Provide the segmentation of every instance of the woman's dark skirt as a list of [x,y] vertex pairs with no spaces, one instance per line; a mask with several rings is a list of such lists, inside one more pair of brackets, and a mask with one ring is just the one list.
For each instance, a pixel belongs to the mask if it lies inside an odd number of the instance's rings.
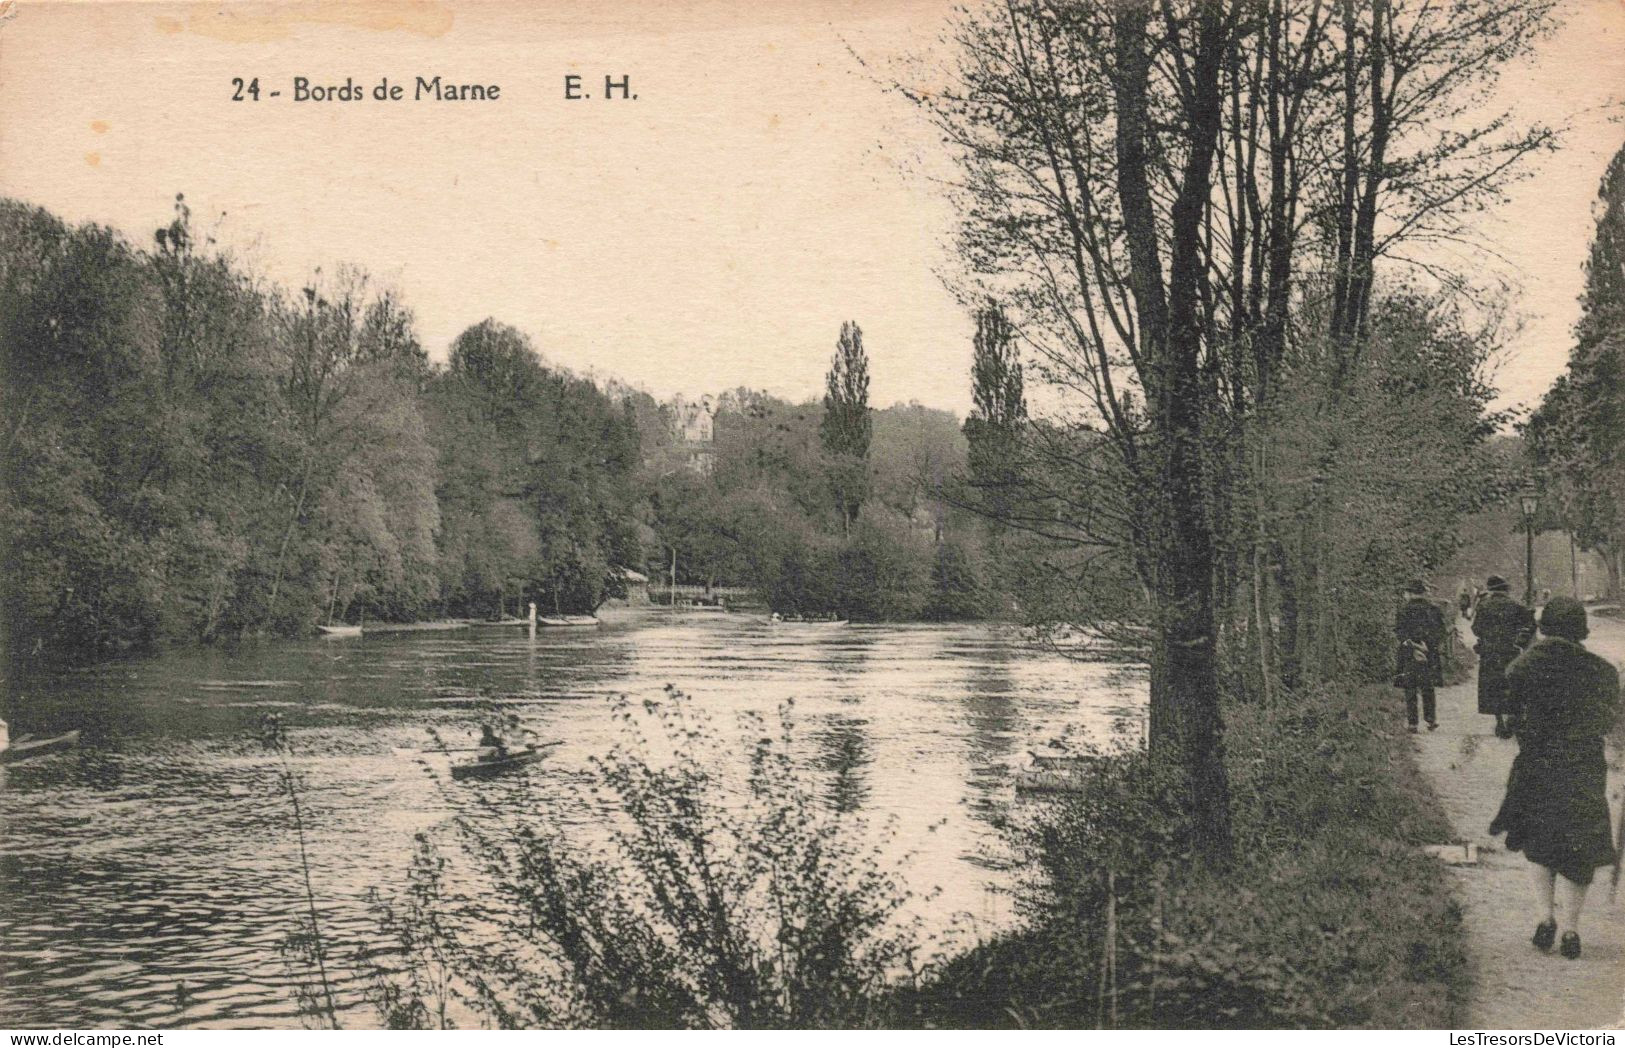
[[1509,661],[1481,659],[1478,676],[1478,713],[1489,715],[1502,715],[1514,712],[1508,679],[1505,674]]
[[1505,798],[1489,829],[1492,835],[1506,832],[1508,851],[1522,851],[1528,860],[1554,870],[1575,884],[1589,885],[1597,867],[1611,865],[1615,859],[1606,794],[1606,762],[1601,738],[1593,737],[1583,740],[1567,740],[1540,746],[1525,746],[1516,757],[1510,773]]

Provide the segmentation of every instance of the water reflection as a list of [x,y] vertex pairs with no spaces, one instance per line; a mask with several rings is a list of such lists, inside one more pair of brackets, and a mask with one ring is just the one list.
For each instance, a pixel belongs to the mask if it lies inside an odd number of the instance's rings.
[[[606,694],[654,697],[670,682],[690,693],[726,734],[747,711],[772,719],[777,705],[794,698],[799,752],[833,808],[872,816],[917,892],[940,886],[939,911],[998,923],[987,889],[1004,882],[992,822],[1025,749],[1073,724],[1104,740],[1116,716],[1138,709],[1144,680],[1023,648],[1015,635],[990,627],[797,627],[716,615],[656,619],[593,631],[480,630],[389,635],[182,653],[11,682],[5,713],[15,734],[84,730],[81,749],[6,767],[0,793],[0,1026],[297,1026],[290,973],[278,950],[303,908],[297,850],[279,760],[253,737],[264,713],[280,712],[294,750],[289,767],[300,779],[312,873],[325,933],[343,949],[374,940],[378,928],[365,900],[370,887],[395,888],[406,875],[415,833],[441,825],[476,796],[569,827],[589,829],[599,816],[579,801],[589,758],[618,740]],[[472,786],[438,789],[424,767],[444,768],[449,758],[429,752],[431,734],[467,744],[493,708],[517,718],[519,731],[563,743],[530,772]],[[370,1022],[357,985],[342,984],[347,1026]],[[750,738],[738,733],[717,760],[737,763]]]
[[861,718],[836,714],[829,717],[817,734],[822,753],[819,766],[832,774],[827,793],[827,803],[832,810],[843,813],[856,812],[865,806],[868,798],[867,767],[872,761],[865,730],[867,721]]

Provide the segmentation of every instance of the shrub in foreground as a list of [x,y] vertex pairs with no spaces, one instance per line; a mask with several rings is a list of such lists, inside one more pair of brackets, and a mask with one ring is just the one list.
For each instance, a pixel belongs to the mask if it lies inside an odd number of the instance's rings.
[[538,822],[489,809],[458,818],[462,838],[482,868],[489,895],[448,898],[442,856],[425,842],[406,894],[381,908],[400,949],[389,971],[377,970],[375,1002],[389,1026],[445,1026],[460,1012],[504,1028],[546,1026],[630,1028],[800,1028],[874,1025],[886,985],[912,972],[917,948],[913,928],[899,917],[907,895],[853,817],[827,811],[816,785],[793,770],[789,710],[782,710],[776,734],[754,717],[744,726],[754,739],[736,779],[716,770],[715,753],[726,744],[679,692],[669,688],[664,702],[617,704],[624,739],[595,765],[584,800],[604,816],[596,831],[567,837]]

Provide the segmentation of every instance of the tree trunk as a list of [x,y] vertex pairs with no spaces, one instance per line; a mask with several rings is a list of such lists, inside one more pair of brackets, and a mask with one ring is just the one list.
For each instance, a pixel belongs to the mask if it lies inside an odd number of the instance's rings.
[[1146,395],[1157,438],[1157,490],[1147,497],[1153,520],[1158,632],[1154,648],[1151,751],[1175,754],[1184,775],[1193,844],[1198,855],[1215,865],[1228,863],[1232,844],[1227,780],[1223,760],[1213,596],[1215,550],[1203,479],[1203,425],[1209,404],[1200,369],[1205,271],[1201,238],[1221,120],[1220,64],[1228,46],[1222,13],[1212,6],[1200,9],[1182,182],[1172,210],[1166,292],[1148,169],[1150,51],[1146,35],[1151,9],[1144,0],[1127,0],[1113,12],[1116,76],[1118,184],[1143,351],[1149,367]]
[[1299,644],[1299,618],[1298,582],[1294,562],[1278,544],[1277,552],[1280,623],[1279,636],[1279,661],[1282,686],[1290,692],[1297,689],[1301,682],[1301,660]]
[[294,510],[284,534],[277,556],[272,587],[270,592],[264,624],[269,627],[274,617],[284,570],[285,560],[291,542],[303,513],[303,508],[308,491],[312,465],[309,450],[302,473],[299,492],[295,502]]

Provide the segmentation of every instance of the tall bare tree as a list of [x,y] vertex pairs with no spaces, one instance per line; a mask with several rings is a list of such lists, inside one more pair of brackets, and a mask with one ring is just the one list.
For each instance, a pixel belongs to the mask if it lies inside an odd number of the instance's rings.
[[[993,296],[1008,304],[1054,411],[1025,428],[1031,493],[1013,522],[1131,564],[1147,597],[1143,613],[1152,632],[1151,746],[1184,766],[1195,845],[1221,862],[1230,848],[1218,697],[1220,634],[1237,627],[1230,599],[1245,574],[1253,585],[1249,629],[1266,669],[1276,654],[1294,684],[1301,649],[1328,614],[1331,586],[1319,578],[1315,523],[1328,504],[1316,478],[1276,478],[1267,451],[1285,370],[1321,372],[1326,395],[1314,410],[1333,410],[1338,389],[1361,364],[1379,259],[1392,258],[1447,277],[1420,246],[1470,238],[1470,218],[1520,171],[1519,161],[1553,141],[1549,130],[1515,128],[1505,115],[1475,115],[1504,61],[1526,51],[1549,24],[1550,5],[1510,0],[1189,0],[1088,3],[1071,0],[1008,0],[966,13],[956,29],[959,63],[947,79],[902,88],[926,110],[960,158],[961,177],[948,188],[964,212],[960,241],[967,301]],[[1316,456],[1318,471],[1335,470],[1335,446]],[[1280,650],[1264,641],[1280,624]],[[1298,615],[1307,598],[1316,616]]]

